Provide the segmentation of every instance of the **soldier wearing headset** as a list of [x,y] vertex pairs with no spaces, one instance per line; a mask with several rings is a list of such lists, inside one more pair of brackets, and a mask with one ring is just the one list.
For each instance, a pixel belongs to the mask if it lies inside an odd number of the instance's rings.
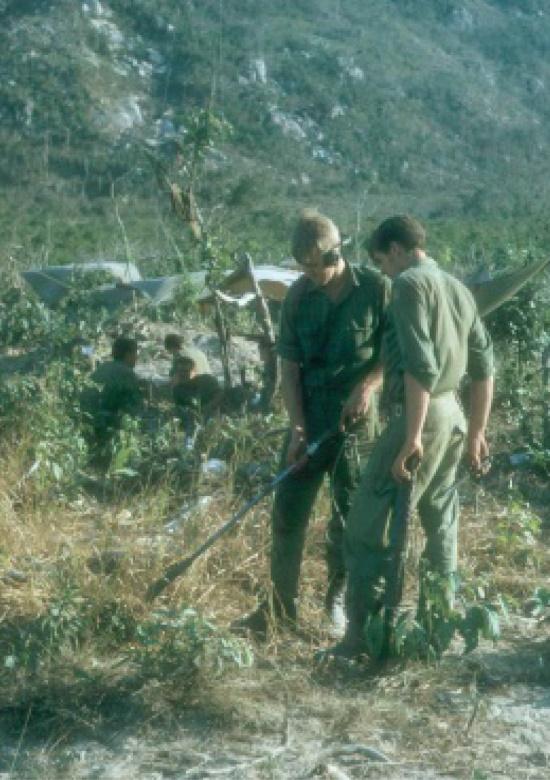
[[[308,521],[317,495],[326,475],[330,478],[332,504],[326,534],[327,585],[325,607],[330,616],[344,586],[343,533],[351,496],[360,475],[357,454],[344,435],[344,430],[350,430],[364,417],[371,403],[374,392],[381,382],[380,352],[386,305],[389,297],[389,284],[377,270],[365,267],[353,267],[342,257],[340,232],[332,220],[314,210],[301,213],[292,238],[292,253],[304,274],[291,287],[283,304],[278,350],[282,368],[282,396],[289,417],[290,429],[281,454],[281,467],[304,460],[299,470],[279,485],[275,494],[272,517],[271,575],[272,593],[249,615],[235,622],[232,628],[264,638],[271,620],[293,626],[297,618],[298,583]],[[305,446],[328,433],[335,433],[309,461],[304,458]]]

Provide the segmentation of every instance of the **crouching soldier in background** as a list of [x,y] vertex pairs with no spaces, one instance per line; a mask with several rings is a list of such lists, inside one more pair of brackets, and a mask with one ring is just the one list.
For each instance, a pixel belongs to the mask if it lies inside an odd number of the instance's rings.
[[91,420],[96,444],[100,445],[105,443],[119,426],[123,414],[138,416],[142,414],[144,409],[143,385],[134,370],[137,361],[138,347],[135,339],[120,336],[116,338],[112,346],[112,360],[99,364],[89,378],[94,386],[86,387],[81,396],[81,409]]
[[199,373],[199,367],[191,349],[183,348],[174,359],[171,375],[172,390],[174,403],[187,435],[192,436],[198,424],[206,419],[219,408],[223,396],[223,392],[217,379],[209,373]]
[[203,351],[195,347],[184,344],[184,340],[179,334],[173,333],[168,333],[164,340],[164,348],[172,356],[172,366],[169,373],[170,379],[174,376],[177,361],[179,357],[187,357],[192,359],[194,363],[194,370],[196,374],[211,374],[211,371],[207,356]]
[[305,211],[300,218],[293,236],[292,252],[304,274],[292,285],[283,303],[278,351],[282,364],[282,392],[291,427],[281,454],[281,468],[301,461],[306,446],[328,433],[334,434],[302,468],[281,483],[275,494],[272,519],[271,577],[273,589],[272,600],[266,600],[250,615],[235,622],[232,629],[241,632],[249,631],[260,637],[265,635],[270,617],[294,623],[297,617],[296,606],[300,570],[307,526],[315,499],[326,475],[330,478],[332,509],[326,535],[326,554],[328,577],[325,605],[329,615],[344,585],[343,532],[351,495],[358,476],[357,451],[344,436],[344,428],[353,427],[366,413],[371,403],[373,391],[381,382],[380,352],[388,285],[379,272],[368,268],[352,268],[342,256],[340,231],[330,219],[314,211]]
[[221,394],[220,386],[216,378],[212,376],[209,363],[206,354],[200,349],[184,344],[184,340],[178,333],[168,333],[164,340],[164,348],[172,357],[172,365],[169,372],[170,384],[174,403],[190,446],[201,422],[218,407]]
[[[412,462],[419,462],[407,510],[417,507],[426,539],[421,570],[437,580],[441,596],[451,608],[457,563],[458,496],[453,487],[464,444],[471,468],[478,471],[488,451],[485,434],[493,390],[493,358],[491,341],[481,321],[471,294],[461,282],[439,268],[425,253],[425,231],[419,223],[407,216],[397,216],[384,221],[373,233],[369,247],[372,260],[393,282],[383,348],[384,372],[383,404],[387,411],[388,425],[372,451],[351,507],[345,533],[345,557],[348,577],[346,599],[348,623],[345,639],[328,653],[352,658],[365,650],[364,631],[367,620],[385,606],[393,614],[396,605],[386,603],[387,593],[394,593],[393,580],[399,573],[387,542],[394,537],[392,521],[400,484],[412,480]],[[465,372],[470,376],[470,414],[468,427],[457,399],[457,389]],[[423,608],[421,586],[420,619]]]

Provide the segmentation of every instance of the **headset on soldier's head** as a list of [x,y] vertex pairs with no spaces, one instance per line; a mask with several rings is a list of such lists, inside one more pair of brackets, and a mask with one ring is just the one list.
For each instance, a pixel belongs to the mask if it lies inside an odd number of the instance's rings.
[[337,246],[325,251],[321,255],[321,259],[324,267],[336,266],[341,256],[340,247],[340,243]]
[[344,237],[338,244],[322,253],[321,257],[324,267],[330,267],[336,265],[342,256],[341,250],[342,246],[348,245],[352,240],[348,237]]
[[[337,265],[342,256],[341,247],[350,243],[351,239],[347,238],[340,241],[334,246],[320,254],[320,256],[323,267],[331,267]],[[305,267],[311,264],[302,260],[297,260],[298,265]]]
[[342,256],[342,247],[351,244],[351,238],[343,235],[339,243],[327,250],[321,254],[321,259],[325,268],[329,268],[332,265],[336,265]]

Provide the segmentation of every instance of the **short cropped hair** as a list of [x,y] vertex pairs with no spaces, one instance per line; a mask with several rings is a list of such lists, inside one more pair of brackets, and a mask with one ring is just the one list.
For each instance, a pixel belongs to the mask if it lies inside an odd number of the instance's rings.
[[121,361],[130,355],[137,354],[138,349],[138,345],[136,340],[132,338],[120,336],[114,340],[112,347],[112,359]]
[[164,346],[167,351],[176,350],[174,351],[181,350],[183,343],[182,337],[175,333],[170,333],[165,336],[164,342]]
[[418,221],[409,215],[397,215],[384,220],[374,231],[368,240],[367,247],[369,253],[372,257],[374,253],[379,252],[384,253],[388,252],[391,244],[395,242],[408,251],[415,249],[424,249],[426,241],[426,231]]
[[291,252],[298,263],[302,263],[313,249],[318,249],[324,253],[338,248],[341,242],[340,231],[333,221],[327,217],[314,210],[307,209],[302,211],[292,237]]

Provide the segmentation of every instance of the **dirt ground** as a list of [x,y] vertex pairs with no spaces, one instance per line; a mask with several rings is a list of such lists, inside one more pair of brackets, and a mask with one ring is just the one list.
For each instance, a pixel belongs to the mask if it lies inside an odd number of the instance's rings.
[[[302,639],[278,638],[276,645],[259,651],[255,669],[235,675],[221,686],[213,684],[185,708],[156,714],[146,703],[153,691],[139,691],[115,701],[104,700],[107,726],[87,735],[84,715],[75,711],[69,739],[56,744],[22,731],[19,737],[3,738],[0,748],[0,778],[70,778],[76,780],[164,780],[170,778],[336,778],[432,779],[455,778],[546,778],[550,776],[550,633],[549,626],[527,619],[506,626],[503,639],[495,648],[485,645],[467,658],[450,652],[437,667],[412,664],[382,671],[359,665],[348,667],[319,667],[312,663],[312,647]],[[114,705],[119,713],[115,719],[108,710]]]
[[[131,780],[159,780],[221,777],[258,780],[383,778],[387,780],[442,780],[456,777],[470,780],[550,778],[550,619],[522,616],[520,607],[502,622],[502,639],[495,645],[483,641],[475,652],[464,656],[458,639],[439,664],[409,662],[380,669],[367,663],[318,665],[313,652],[331,641],[311,587],[319,572],[310,560],[304,570],[306,611],[304,634],[275,634],[266,645],[255,645],[255,666],[206,683],[187,697],[158,683],[136,688],[113,676],[112,687],[86,694],[75,688],[74,702],[67,705],[61,730],[59,705],[55,713],[55,729],[49,729],[49,713],[38,692],[15,712],[3,707],[0,716],[0,780]],[[228,585],[224,577],[212,582],[206,608],[221,626],[230,622],[242,603],[230,615],[224,602],[216,609],[216,589]],[[479,522],[474,502],[467,500],[462,535],[472,538]],[[481,533],[468,552],[483,568],[486,543]],[[306,556],[321,543],[323,525],[316,520]],[[483,523],[491,519],[492,497],[483,497]],[[548,583],[546,563],[542,563],[533,586]],[[265,529],[265,507],[253,528],[242,532],[248,536],[256,529]],[[417,532],[411,539],[413,565],[419,542]],[[548,548],[547,530],[538,542],[545,554]]]

